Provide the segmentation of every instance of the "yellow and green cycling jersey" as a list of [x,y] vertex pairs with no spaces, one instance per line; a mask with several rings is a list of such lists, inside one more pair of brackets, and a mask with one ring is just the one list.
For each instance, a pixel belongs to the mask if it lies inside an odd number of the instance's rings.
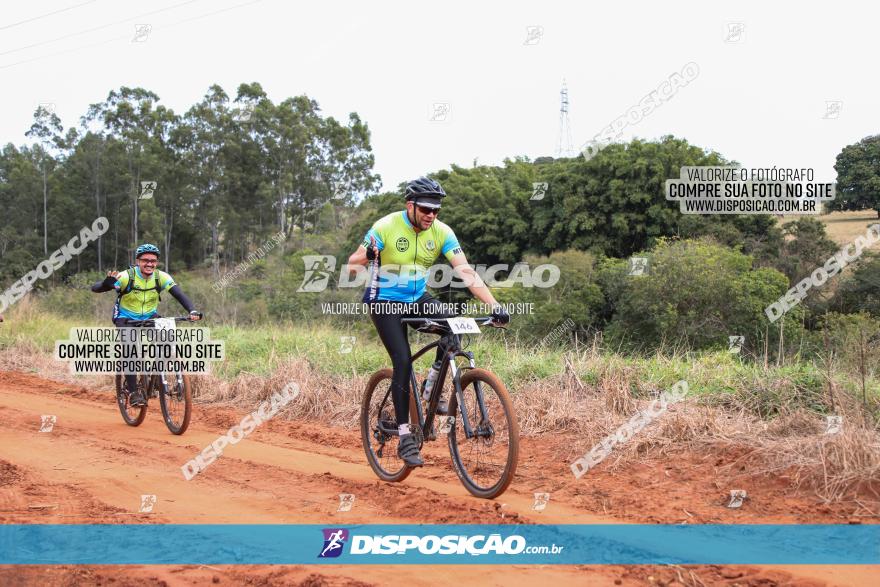
[[130,291],[118,297],[115,305],[113,319],[124,318],[136,320],[143,320],[151,318],[156,315],[160,299],[158,294],[170,290],[176,283],[170,274],[157,270],[152,273],[149,279],[145,279],[138,268],[120,273],[114,286],[117,292],[125,292],[129,283],[129,275],[133,274],[133,281]]
[[444,223],[435,219],[429,229],[417,233],[410,222],[405,211],[390,214],[378,220],[366,234],[363,241],[364,248],[370,247],[370,237],[374,238],[379,252],[380,267],[388,268],[393,267],[398,278],[389,280],[383,280],[385,284],[379,286],[377,300],[415,302],[425,293],[428,271],[441,254],[450,261],[454,256],[462,252],[459,242],[452,229]]

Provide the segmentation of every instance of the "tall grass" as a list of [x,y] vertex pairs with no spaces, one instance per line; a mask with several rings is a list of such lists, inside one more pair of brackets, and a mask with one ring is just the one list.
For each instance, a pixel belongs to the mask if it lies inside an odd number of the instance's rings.
[[[752,470],[788,476],[795,484],[806,485],[827,501],[855,493],[880,490],[880,437],[877,432],[880,392],[876,379],[868,381],[869,403],[862,401],[859,384],[843,371],[830,373],[809,362],[767,367],[728,352],[689,353],[675,348],[646,357],[625,356],[603,347],[599,338],[583,344],[539,348],[488,328],[482,335],[471,337],[468,349],[475,353],[477,364],[498,373],[511,392],[523,435],[567,435],[563,459],[576,459],[680,379],[688,382],[690,396],[619,449],[615,467],[632,460],[660,457],[675,450],[721,450],[728,445],[746,449]],[[211,338],[225,340],[226,360],[215,364],[211,375],[193,377],[197,401],[252,408],[291,381],[302,389],[301,397],[284,411],[284,418],[303,418],[356,429],[361,393],[371,372],[390,365],[387,355],[365,317],[365,324],[350,328],[314,323],[287,323],[242,327],[222,325],[211,328]],[[107,320],[87,311],[84,318],[57,315],[48,300],[23,300],[14,307],[0,327],[0,370],[32,370],[50,378],[79,381],[109,389],[112,385],[111,376],[70,376],[51,357],[56,340],[67,339],[71,327],[109,324]],[[843,433],[824,435],[823,415],[832,413],[846,417]],[[410,339],[414,349],[434,339],[414,332]],[[426,371],[434,356],[421,358],[418,373]],[[350,335],[356,338],[348,351]]]
[[[859,389],[858,384],[843,372],[829,374],[810,362],[765,367],[725,351],[690,353],[674,349],[649,356],[625,356],[605,348],[597,340],[586,344],[561,344],[556,347],[540,347],[517,340],[498,330],[484,327],[483,334],[466,338],[467,349],[474,352],[478,365],[496,372],[514,393],[528,384],[560,378],[569,380],[579,389],[594,389],[613,380],[631,396],[641,399],[668,388],[681,379],[688,381],[691,395],[708,397],[723,405],[736,405],[762,417],[775,416],[786,406],[825,412],[830,408],[829,389],[852,395]],[[363,323],[352,329],[317,323],[275,323],[259,326],[211,325],[209,320],[200,325],[210,329],[212,338],[225,341],[226,359],[213,365],[214,376],[229,381],[240,375],[269,376],[283,364],[300,358],[316,372],[334,376],[363,376],[390,365],[387,354],[365,316]],[[110,320],[96,318],[94,312],[86,312],[84,318],[55,314],[53,300],[26,299],[13,308],[0,330],[0,350],[15,349],[52,354],[56,340],[66,339],[73,327],[108,325]],[[416,349],[434,340],[433,336],[410,332],[411,346]],[[871,377],[866,385],[873,402],[880,398],[880,382]],[[433,359],[433,352],[418,360],[417,369],[425,372]]]

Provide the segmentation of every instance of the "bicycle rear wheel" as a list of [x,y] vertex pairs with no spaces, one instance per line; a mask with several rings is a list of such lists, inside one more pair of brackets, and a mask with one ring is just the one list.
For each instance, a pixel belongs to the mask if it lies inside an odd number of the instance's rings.
[[[397,450],[399,438],[396,433],[397,425],[391,393],[392,369],[384,369],[374,373],[368,382],[362,401],[360,420],[362,441],[367,459],[372,469],[380,479],[390,482],[401,482],[413,471],[398,457]],[[414,399],[411,394],[409,405],[411,431],[419,436],[419,444],[422,445],[420,425]]]
[[188,427],[190,421],[192,408],[192,396],[190,383],[188,375],[178,373],[169,373],[153,377],[154,385],[159,385],[159,398],[164,421],[171,432],[176,435],[182,435]]
[[[139,426],[145,418],[147,410],[147,405],[139,406],[131,406],[129,402],[129,392],[125,386],[125,379],[123,375],[117,374],[115,380],[116,388],[117,404],[124,421],[131,426]],[[144,394],[146,391],[146,376],[142,375],[137,378],[139,386]]]
[[[455,470],[466,489],[475,496],[488,499],[497,497],[505,491],[513,479],[518,462],[519,442],[519,430],[512,403],[504,384],[494,373],[481,369],[471,369],[462,374],[461,381],[464,409],[474,436],[466,438],[457,394],[453,393],[449,403],[449,414],[455,416],[455,421],[448,434],[448,443]],[[477,395],[482,396],[487,418],[483,418]]]

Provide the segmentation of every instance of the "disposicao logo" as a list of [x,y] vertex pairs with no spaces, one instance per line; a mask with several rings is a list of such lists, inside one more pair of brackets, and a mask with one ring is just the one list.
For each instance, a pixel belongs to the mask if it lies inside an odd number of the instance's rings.
[[318,556],[320,558],[333,558],[338,557],[342,554],[344,545],[349,537],[349,530],[340,528],[322,529],[324,537],[323,548],[321,552]]

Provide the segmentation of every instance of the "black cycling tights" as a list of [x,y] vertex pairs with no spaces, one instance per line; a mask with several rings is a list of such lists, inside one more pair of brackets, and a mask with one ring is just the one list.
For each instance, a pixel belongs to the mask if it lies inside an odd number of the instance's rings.
[[[125,379],[128,389],[130,392],[135,390],[137,385],[137,374],[125,374]],[[115,318],[114,321],[114,325],[118,328],[128,328],[126,318]]]
[[[391,359],[393,368],[392,385],[392,396],[397,424],[409,423],[409,396],[406,391],[409,385],[411,365],[411,355],[406,326],[401,322],[401,318],[428,317],[438,318],[451,317],[455,315],[440,311],[439,302],[427,293],[413,303],[376,301],[370,305],[370,316]],[[442,359],[442,351],[437,348],[436,360]]]

